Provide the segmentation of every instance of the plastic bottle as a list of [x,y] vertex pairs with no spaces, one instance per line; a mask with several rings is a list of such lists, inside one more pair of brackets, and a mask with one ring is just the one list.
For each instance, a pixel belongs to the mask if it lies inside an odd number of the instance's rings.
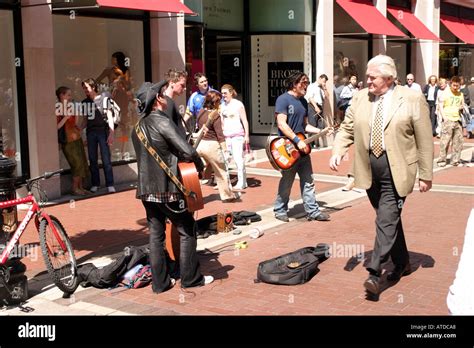
[[249,231],[249,237],[255,239],[256,239],[260,237],[264,234],[262,229],[258,227],[256,227]]

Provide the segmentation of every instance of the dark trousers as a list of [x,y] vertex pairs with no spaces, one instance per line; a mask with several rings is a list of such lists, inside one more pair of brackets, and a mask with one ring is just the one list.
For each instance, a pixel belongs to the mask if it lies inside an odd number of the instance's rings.
[[187,211],[178,214],[181,209],[178,202],[168,203],[157,203],[142,201],[146,211],[148,225],[150,232],[150,264],[152,272],[152,288],[154,292],[159,293],[167,290],[170,286],[170,280],[165,252],[165,241],[166,217],[175,225],[180,237],[180,257],[179,261],[180,265],[181,285],[183,288],[204,285],[204,278],[201,273],[196,250],[197,245],[196,232],[196,224],[192,214]]
[[437,121],[436,108],[436,102],[434,101],[428,101],[430,116],[432,128],[432,133],[434,137],[436,134]]
[[370,153],[370,162],[372,174],[372,186],[367,191],[368,196],[371,203],[376,212],[376,237],[371,260],[367,268],[370,273],[380,275],[381,268],[381,264],[387,261],[390,255],[394,264],[406,265],[409,261],[409,257],[402,226],[401,215],[405,197],[399,197],[396,191],[393,181],[387,157],[385,153],[378,158]]
[[92,186],[100,186],[100,178],[98,162],[98,148],[100,148],[102,162],[106,184],[107,187],[114,185],[113,171],[112,167],[110,150],[107,141],[108,133],[105,131],[90,130],[92,131],[87,132],[87,143],[90,167],[91,179]]

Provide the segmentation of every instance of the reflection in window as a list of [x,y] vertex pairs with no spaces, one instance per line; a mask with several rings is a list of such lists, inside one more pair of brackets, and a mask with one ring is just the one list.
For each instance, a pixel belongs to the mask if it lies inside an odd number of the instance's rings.
[[[109,92],[121,109],[121,123],[115,131],[115,139],[111,149],[112,161],[135,159],[135,155],[130,135],[138,117],[133,99],[134,94],[144,81],[144,58],[143,21],[102,18],[78,17],[74,19],[64,15],[53,15],[56,87],[66,86],[72,89],[74,101],[79,102],[86,98],[80,83],[87,78],[101,79],[99,92]],[[65,159],[61,158],[62,163],[66,164]],[[117,52],[124,54],[117,56]]]
[[0,61],[2,62],[0,65],[0,122],[1,132],[3,139],[3,149],[6,156],[17,159],[17,175],[21,175],[21,164],[19,155],[20,151],[17,99],[17,93],[15,65],[15,55],[14,46],[13,17],[11,11],[4,10],[0,10]]
[[[398,42],[393,42],[387,41],[387,55],[393,58],[395,62],[398,76],[404,85],[406,76],[408,73],[406,70],[407,65],[406,58],[406,44]],[[415,81],[423,86],[426,83],[423,81]]]
[[368,41],[363,40],[340,38],[334,38],[334,83],[335,87],[347,84],[351,75],[356,75],[359,81],[364,81],[365,85],[365,73],[368,60]]

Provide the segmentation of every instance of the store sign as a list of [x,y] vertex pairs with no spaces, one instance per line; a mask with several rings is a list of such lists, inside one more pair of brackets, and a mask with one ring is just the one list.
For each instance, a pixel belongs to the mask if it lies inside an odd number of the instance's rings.
[[235,0],[231,1],[225,0],[185,0],[184,4],[199,15],[195,17],[185,18],[189,21],[200,22],[204,23],[207,29],[215,30],[244,31],[244,11],[243,0]]
[[313,0],[277,0],[249,0],[250,22],[250,31],[279,31],[302,32],[309,32],[313,30]]
[[274,106],[277,98],[279,96],[287,91],[286,80],[295,72],[302,72],[304,69],[304,62],[268,62],[268,106]]
[[52,0],[51,2],[51,6],[52,10],[67,10],[71,9],[73,10],[77,9],[90,8],[94,8],[98,7],[97,2],[96,0]]

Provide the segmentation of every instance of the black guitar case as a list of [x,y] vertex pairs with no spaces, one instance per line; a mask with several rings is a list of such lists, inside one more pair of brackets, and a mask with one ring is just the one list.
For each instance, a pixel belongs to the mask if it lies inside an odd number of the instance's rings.
[[329,244],[322,243],[314,247],[306,247],[278,257],[259,263],[257,271],[257,277],[256,282],[262,282],[280,285],[292,285],[303,284],[310,280],[319,272],[318,265],[329,257]]

